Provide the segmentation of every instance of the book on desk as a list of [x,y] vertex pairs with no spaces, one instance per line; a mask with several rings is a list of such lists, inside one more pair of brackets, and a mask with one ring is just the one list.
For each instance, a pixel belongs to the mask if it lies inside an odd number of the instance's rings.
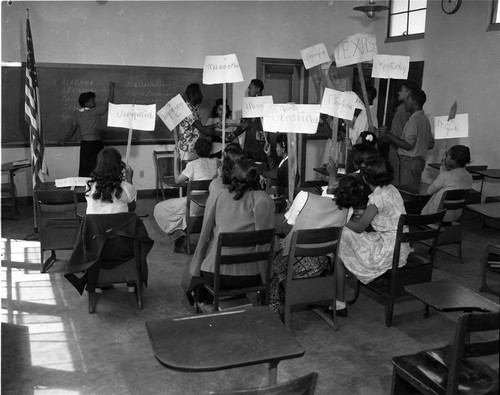
[[87,182],[91,179],[88,177],[66,177],[68,178],[61,179],[57,179],[55,180],[55,184],[56,188],[69,187],[79,187],[79,186],[83,187],[87,186]]

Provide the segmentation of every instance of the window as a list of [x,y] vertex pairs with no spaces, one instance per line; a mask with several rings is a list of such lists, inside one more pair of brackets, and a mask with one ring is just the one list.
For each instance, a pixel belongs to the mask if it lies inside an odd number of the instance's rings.
[[427,0],[391,0],[390,4],[389,21],[389,26],[388,39],[394,38],[407,39],[422,38],[425,31],[426,12]]
[[493,0],[492,6],[491,23],[489,27],[488,26],[488,30],[500,30],[500,5],[499,7],[500,2],[497,0]]

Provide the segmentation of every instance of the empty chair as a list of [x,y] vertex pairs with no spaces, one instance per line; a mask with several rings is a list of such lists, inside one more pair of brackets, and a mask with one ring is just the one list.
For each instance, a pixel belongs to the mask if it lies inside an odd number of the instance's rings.
[[153,241],[149,237],[142,221],[135,213],[118,213],[114,214],[85,214],[75,247],[66,268],[65,276],[81,294],[87,288],[89,299],[89,313],[94,313],[97,301],[95,288],[117,283],[124,283],[135,287],[138,308],[142,309],[142,299],[143,285],[147,285],[148,271],[146,257],[153,245]]
[[[329,228],[296,230],[293,234],[288,260],[286,278],[284,282],[284,319],[287,329],[290,330],[291,312],[291,308],[295,305],[314,304],[325,302],[334,307],[336,290],[333,272],[334,263],[337,258],[338,251],[337,246],[340,239],[342,227],[327,227]],[[330,264],[326,272],[317,277],[293,279],[293,273],[294,265],[298,263],[303,257],[314,257],[318,258],[329,254]]]
[[488,166],[486,165],[475,165],[471,166],[465,166],[466,170],[470,172],[472,176],[473,181],[478,181],[480,184],[480,190],[472,189],[471,190],[467,199],[467,204],[476,204],[481,203],[482,196],[482,192],[484,180],[484,175],[480,174],[474,173],[474,170],[487,170]]
[[210,392],[210,395],[313,395],[315,391],[318,375],[315,371],[306,375],[287,382],[264,387],[251,389],[247,389],[223,391]]
[[[34,197],[38,231],[40,236],[41,252],[42,273],[46,272],[56,261],[56,250],[73,250],[80,225],[80,221],[77,212],[77,198],[74,190],[60,190],[34,190]],[[52,252],[49,258],[44,261],[44,252],[49,249]]]
[[[216,257],[214,271],[214,281],[213,286],[205,282],[204,286],[213,297],[213,310],[218,312],[220,298],[243,295],[254,292],[260,293],[260,298],[261,304],[269,304],[269,298],[270,275],[274,249],[274,241],[275,229],[260,230],[243,232],[234,232],[220,233],[217,242]],[[263,282],[258,285],[242,288],[222,288],[220,284],[220,269],[222,265],[243,265],[256,262],[261,262],[265,264],[265,273]]]
[[499,296],[500,294],[498,287],[498,282],[496,290],[490,287],[487,282],[487,278],[489,274],[494,275],[498,278],[500,275],[500,245],[488,245],[486,248],[480,264],[480,269],[481,285],[479,289],[480,292],[488,292],[493,294]]
[[[383,298],[385,306],[385,322],[387,327],[392,325],[393,312],[396,299],[407,294],[403,286],[408,285],[432,281],[432,274],[434,266],[435,252],[435,248],[440,232],[439,230],[445,214],[445,209],[437,213],[425,215],[414,215],[404,214],[400,216],[393,255],[392,268],[373,281],[367,284],[362,284],[357,280],[356,293],[352,304],[357,299],[361,285],[374,292]],[[425,241],[431,244],[431,249],[417,249],[409,254],[406,265],[402,267],[398,267],[401,244],[406,243],[414,244]],[[336,323],[337,316],[334,308],[333,313],[334,322]]]
[[167,190],[178,190],[179,197],[182,197],[182,186],[176,185],[174,177],[174,165],[175,157],[173,151],[160,151],[154,150],[153,155],[155,163],[156,177],[156,197],[158,201],[161,191],[161,196],[162,200],[165,200]]
[[[461,394],[498,394],[498,372],[483,361],[476,359],[480,357],[499,354],[499,344],[498,331],[500,327],[500,312],[491,313],[463,313],[459,318],[455,333],[453,344],[435,349],[422,351],[415,354],[394,357],[392,361],[393,365],[393,377],[391,394],[397,395],[418,393],[429,394],[444,394],[448,395]],[[476,332],[494,331],[495,339],[480,341],[476,340],[472,341],[471,335]]]
[[208,194],[209,186],[212,180],[200,180],[198,181],[189,181],[187,189],[186,212],[186,243],[187,251],[190,255],[192,252],[192,235],[201,232],[203,221],[203,215],[200,215],[200,211],[204,208],[191,200],[193,194]]

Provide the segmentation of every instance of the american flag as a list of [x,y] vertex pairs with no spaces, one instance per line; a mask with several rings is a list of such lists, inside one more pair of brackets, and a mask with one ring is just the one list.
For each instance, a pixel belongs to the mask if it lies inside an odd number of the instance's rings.
[[27,54],[25,89],[25,119],[29,126],[32,170],[33,188],[37,187],[39,183],[45,181],[45,177],[49,173],[45,161],[45,150],[41,126],[39,111],[39,94],[37,72],[36,73],[34,50],[29,17],[28,13],[26,24]]

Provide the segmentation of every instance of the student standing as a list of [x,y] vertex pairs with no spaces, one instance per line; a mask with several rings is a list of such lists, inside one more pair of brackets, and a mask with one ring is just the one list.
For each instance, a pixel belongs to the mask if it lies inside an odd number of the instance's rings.
[[200,137],[200,133],[205,136],[218,136],[221,134],[212,130],[216,126],[215,124],[210,127],[206,127],[202,125],[198,105],[202,103],[203,97],[199,84],[195,83],[188,85],[185,91],[185,97],[186,103],[192,113],[178,124],[178,145],[179,155],[181,160],[188,161],[196,159],[197,157],[194,147],[196,141]]
[[425,163],[428,150],[433,148],[434,144],[434,139],[431,130],[431,126],[429,121],[423,110],[423,106],[426,101],[426,95],[423,90],[416,88],[410,91],[405,102],[406,108],[411,115],[404,128],[401,137],[398,137],[384,126],[379,130],[383,138],[398,146],[398,153],[400,160],[400,179],[408,183],[420,183],[422,174],[425,167]]
[[[258,118],[249,118],[244,120],[244,127],[239,131],[235,131],[234,137],[237,137],[245,131],[245,138],[243,148],[246,153],[248,158],[254,161],[265,162],[266,158],[264,151],[264,146],[266,142],[261,120]],[[249,85],[247,92],[248,97],[254,97],[261,96],[264,88],[264,85],[262,81],[258,79],[252,79]]]
[[71,125],[65,137],[58,142],[59,145],[64,145],[76,132],[79,128],[81,137],[80,150],[80,159],[78,176],[83,177],[90,177],[91,173],[95,167],[97,162],[97,155],[104,147],[100,131],[98,125],[99,119],[107,112],[110,102],[114,102],[114,94],[115,84],[110,81],[108,99],[106,105],[97,107],[96,102],[96,94],[93,92],[84,92],[79,97],[79,104],[81,108],[73,113]]
[[[411,114],[407,109],[405,103],[409,93],[410,93],[411,89],[418,88],[417,84],[412,81],[407,80],[402,82],[398,95],[398,99],[401,103],[397,108],[391,124],[391,133],[399,138],[402,136],[403,130]],[[398,185],[401,183],[400,176],[400,161],[398,153],[398,145],[389,142],[389,146],[388,159],[394,170],[394,176],[393,185]]]

